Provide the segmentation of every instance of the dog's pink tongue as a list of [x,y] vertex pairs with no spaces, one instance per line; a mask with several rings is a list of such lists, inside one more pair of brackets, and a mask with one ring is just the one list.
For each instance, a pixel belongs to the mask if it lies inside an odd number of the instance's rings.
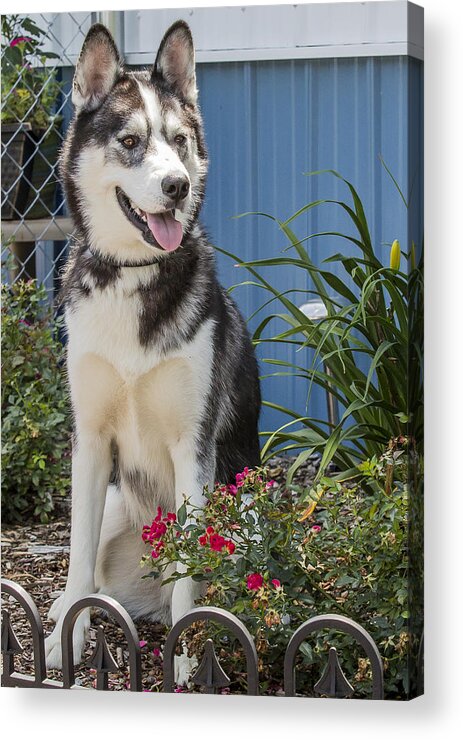
[[168,252],[176,250],[180,246],[183,235],[183,229],[181,223],[174,218],[170,212],[159,214],[153,214],[147,213],[147,223],[154,237],[160,246]]

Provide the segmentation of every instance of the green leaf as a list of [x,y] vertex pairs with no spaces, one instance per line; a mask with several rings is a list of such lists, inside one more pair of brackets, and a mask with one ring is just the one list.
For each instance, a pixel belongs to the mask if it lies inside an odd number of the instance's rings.
[[177,519],[178,523],[182,526],[185,524],[187,517],[187,511],[186,502],[184,502],[180,507],[178,510],[177,515]]
[[309,664],[313,663],[313,654],[312,649],[309,643],[307,642],[302,642],[300,645],[299,649],[300,651],[304,656]]
[[356,579],[352,577],[347,575],[342,576],[336,580],[336,586],[338,587],[342,587],[348,585],[350,585],[355,582]]
[[141,578],[143,579],[147,579],[149,578],[154,579],[158,579],[161,575],[161,573],[156,571],[151,571],[150,573],[142,575]]

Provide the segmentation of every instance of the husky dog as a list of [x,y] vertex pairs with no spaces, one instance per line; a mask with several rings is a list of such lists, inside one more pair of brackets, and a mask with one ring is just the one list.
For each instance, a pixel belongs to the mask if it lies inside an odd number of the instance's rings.
[[[198,585],[189,578],[181,578],[172,586],[159,587],[153,579],[142,579],[139,563],[144,547],[141,538],[142,525],[151,521],[158,505],[167,511],[180,506],[186,493],[195,505],[203,504],[203,487],[217,481],[232,482],[237,471],[260,464],[257,424],[261,404],[257,364],[246,326],[234,302],[217,281],[214,254],[198,219],[205,188],[207,157],[197,97],[193,43],[189,27],[179,20],[166,32],[151,71],[126,70],[109,31],[99,24],[92,26],[85,40],[75,71],[72,95],[75,112],[61,156],[61,173],[76,229],[76,239],[63,278],[63,297],[68,336],[67,365],[75,425],[72,466],[72,509],[70,563],[66,590],[49,611],[56,625],[45,646],[49,667],[61,666],[60,632],[64,616],[73,602],[98,590],[119,600],[135,618],[144,615],[167,623],[176,621],[195,604]],[[74,660],[80,660],[89,619],[88,610],[79,616],[74,631]],[[177,681],[187,678],[180,664]],[[115,483],[108,486],[113,470]]]

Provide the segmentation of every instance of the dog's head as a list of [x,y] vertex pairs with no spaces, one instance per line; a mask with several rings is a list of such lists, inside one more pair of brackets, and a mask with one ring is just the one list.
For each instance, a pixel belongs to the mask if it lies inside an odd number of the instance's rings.
[[178,249],[197,218],[204,192],[207,159],[197,98],[193,41],[189,27],[180,20],[168,30],[162,41],[153,68],[141,72],[125,69],[113,39],[105,27],[99,24],[92,26],[85,40],[76,66],[72,95],[76,112],[62,153],[61,172],[72,213],[79,229],[94,248],[118,261],[135,261],[156,255],[161,258]]

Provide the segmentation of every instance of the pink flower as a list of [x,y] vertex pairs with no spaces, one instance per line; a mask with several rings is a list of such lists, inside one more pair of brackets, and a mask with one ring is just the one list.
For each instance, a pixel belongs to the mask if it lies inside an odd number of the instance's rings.
[[253,573],[248,576],[246,584],[248,589],[255,591],[259,590],[263,584],[263,576],[258,573]]
[[227,486],[227,492],[231,494],[232,495],[236,495],[238,490],[236,486],[232,484],[231,484]]
[[160,648],[155,647],[152,651],[153,655],[157,658],[160,657],[161,653]]
[[273,480],[269,480],[265,485],[265,489],[268,490],[274,486],[275,485],[275,481]]
[[311,532],[312,530],[315,534],[316,533],[320,532],[322,528],[321,527],[320,525],[315,525],[311,527]]
[[241,473],[237,473],[235,477],[236,479],[236,485],[238,488],[244,486],[245,482],[246,484],[246,479],[249,472],[249,468],[246,467]]
[[29,41],[33,41],[31,37],[19,36],[15,38],[9,43],[10,47],[13,47],[20,43]]
[[143,528],[142,537],[142,539],[144,542],[151,541],[152,544],[152,540],[150,538],[150,529],[146,524]]
[[216,533],[215,533],[211,535],[210,540],[210,548],[215,551],[220,552],[226,544],[226,542],[225,538],[221,536]]
[[156,550],[152,550],[151,555],[151,557],[155,559],[159,557],[159,552]]
[[172,512],[168,512],[167,516],[167,520],[172,523],[176,521],[176,514]]
[[245,467],[242,472],[241,472],[236,475],[241,477],[240,478],[244,480],[248,475],[250,471],[249,467]]
[[140,640],[139,643],[139,647],[142,648],[146,646],[147,644],[148,643],[144,640]]
[[277,579],[272,579],[271,583],[273,584],[275,588],[280,588],[281,586],[281,582]]

